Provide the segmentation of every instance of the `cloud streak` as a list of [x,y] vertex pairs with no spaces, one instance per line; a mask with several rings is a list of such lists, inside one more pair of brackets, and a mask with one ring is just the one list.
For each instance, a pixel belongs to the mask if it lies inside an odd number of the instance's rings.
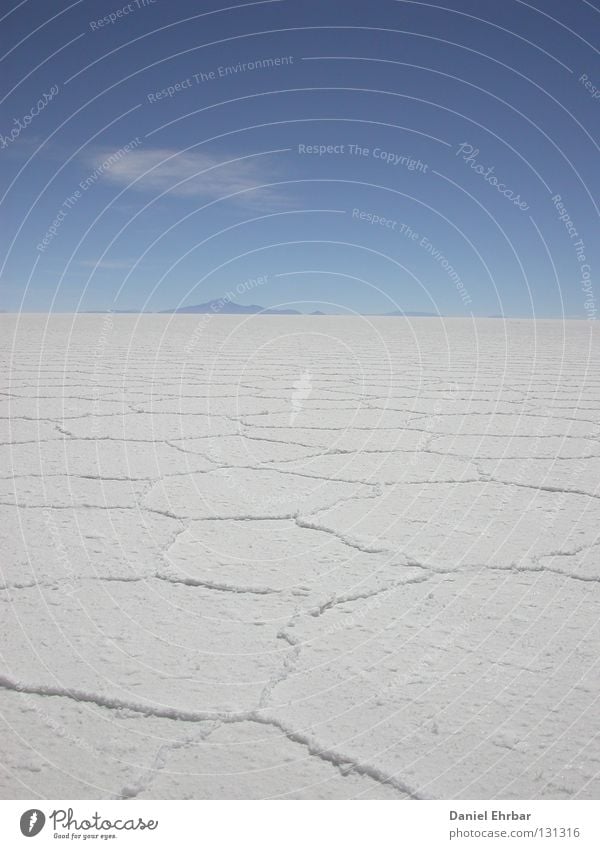
[[[254,158],[246,158],[235,161],[224,161],[208,153],[189,151],[181,152],[167,148],[135,150],[111,163],[104,171],[105,178],[113,184],[152,194],[167,193],[172,196],[192,198],[207,202],[234,195],[233,201],[245,206],[280,206],[286,202],[283,196],[269,188],[256,188],[274,180],[275,175],[265,167],[265,163]],[[87,162],[94,166],[106,161],[110,154],[103,150]]]

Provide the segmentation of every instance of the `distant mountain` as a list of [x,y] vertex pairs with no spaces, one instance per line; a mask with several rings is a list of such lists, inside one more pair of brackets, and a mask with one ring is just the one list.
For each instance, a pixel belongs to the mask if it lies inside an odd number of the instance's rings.
[[[160,311],[164,313],[191,314],[200,313],[218,315],[241,314],[286,315],[307,315],[297,310],[289,309],[273,309],[254,304],[250,305],[243,305],[230,301],[225,302],[221,299],[201,304],[181,307],[174,309]],[[422,317],[438,317],[436,313],[425,312],[397,311],[376,315],[393,316]],[[310,315],[328,315],[321,311],[317,310],[310,313]]]
[[[162,310],[157,313],[148,310],[145,314],[210,314],[215,316],[222,315],[302,315],[323,316],[346,315],[346,312],[332,313],[325,313],[319,310],[313,311],[309,314],[292,309],[283,309],[267,308],[257,304],[244,305],[222,299],[218,299],[201,304],[178,307],[173,309]],[[392,312],[369,314],[373,316],[396,317],[439,317],[438,313],[396,310]],[[131,309],[111,309],[109,310],[94,310],[84,311],[90,313],[141,314],[141,310]]]
[[170,310],[164,310],[160,313],[194,314],[207,313],[215,315],[246,314],[287,315],[302,315],[299,311],[291,309],[282,309],[282,310],[266,308],[259,305],[243,305],[221,299],[197,305],[185,306]]

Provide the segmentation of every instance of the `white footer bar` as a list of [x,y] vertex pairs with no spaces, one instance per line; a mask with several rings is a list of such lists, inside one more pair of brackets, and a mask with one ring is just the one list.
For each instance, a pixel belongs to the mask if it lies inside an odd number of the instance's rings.
[[73,801],[58,800],[44,801],[25,800],[21,801],[0,801],[0,846],[7,847],[78,844],[123,847],[187,847],[281,849],[363,849],[367,847],[409,849],[437,849],[441,847],[554,847],[588,849],[600,848],[600,803],[593,801],[392,801],[216,801],[111,801],[95,800]]

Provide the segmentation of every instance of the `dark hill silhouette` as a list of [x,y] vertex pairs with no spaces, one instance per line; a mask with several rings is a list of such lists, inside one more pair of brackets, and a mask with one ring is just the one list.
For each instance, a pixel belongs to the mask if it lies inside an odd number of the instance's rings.
[[266,308],[259,305],[243,305],[222,299],[217,300],[197,305],[184,306],[168,310],[162,310],[161,313],[181,313],[185,314],[196,313],[208,313],[216,315],[231,314],[255,314],[278,315],[302,315],[299,311],[291,309],[280,309]]

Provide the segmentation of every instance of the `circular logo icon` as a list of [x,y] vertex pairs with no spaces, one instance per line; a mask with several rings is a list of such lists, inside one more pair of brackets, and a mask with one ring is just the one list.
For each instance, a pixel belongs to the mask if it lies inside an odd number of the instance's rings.
[[27,837],[33,837],[40,833],[45,824],[45,815],[40,809],[31,809],[24,812],[20,819],[20,828],[23,835]]

